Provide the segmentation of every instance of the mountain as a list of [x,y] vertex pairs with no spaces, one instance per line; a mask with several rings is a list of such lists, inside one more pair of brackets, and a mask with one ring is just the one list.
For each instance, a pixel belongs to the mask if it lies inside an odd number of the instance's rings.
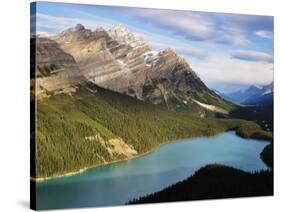
[[247,99],[242,102],[243,106],[236,108],[229,113],[233,117],[254,121],[258,123],[265,130],[269,131],[273,131],[273,92],[274,94],[273,87],[273,82],[268,85],[262,86],[264,87],[259,88],[258,92],[255,92],[253,96],[249,95]]
[[[75,91],[75,85],[86,79],[81,75],[81,72],[75,60],[71,55],[66,53],[60,48],[56,42],[50,39],[41,37],[32,37],[30,42],[32,51],[31,52],[31,73],[34,72],[31,77],[32,77],[31,83],[34,91],[36,89],[36,93],[37,98],[44,98],[49,96],[52,92],[59,93],[70,93]],[[34,79],[36,76],[36,88],[35,87]]]
[[[115,49],[108,49],[107,45],[116,45],[116,41],[112,40],[104,30],[98,29],[93,32],[86,30],[83,26],[79,25],[72,29],[65,31],[63,36],[59,35],[59,39],[74,40],[70,43],[64,42],[67,47],[62,48],[60,44],[50,38],[36,37],[31,37],[31,71],[35,73],[31,74],[31,106],[36,110],[36,132],[32,133],[31,147],[33,154],[31,160],[36,162],[31,172],[33,178],[42,179],[58,176],[75,172],[80,172],[88,168],[120,160],[128,159],[148,152],[169,141],[184,138],[212,135],[232,129],[239,129],[250,125],[254,135],[261,129],[254,123],[241,120],[219,119],[210,117],[198,118],[198,113],[180,113],[170,109],[165,105],[157,103],[157,89],[164,93],[169,101],[169,95],[174,95],[174,98],[192,98],[193,104],[187,101],[186,105],[194,110],[195,106],[219,112],[218,107],[213,106],[218,98],[224,104],[229,104],[222,100],[209,90],[185,61],[174,52],[168,49],[156,54],[152,52],[138,53],[146,48],[144,43],[140,48],[135,47],[135,41],[125,45],[118,44]],[[142,62],[139,67],[146,67],[152,72],[147,74],[140,96],[129,95],[126,93],[118,92],[96,85],[91,73],[107,77],[107,73],[96,73],[94,69],[89,68],[94,64],[105,63],[107,55],[112,66],[118,61],[112,52],[132,62],[134,58],[142,58]],[[100,47],[96,54],[89,54],[87,48]],[[64,50],[68,48],[72,51],[79,51],[73,56]],[[132,49],[126,55],[121,56],[122,49]],[[117,88],[114,81],[122,78],[118,72],[117,77],[110,81]],[[135,74],[128,68],[129,76]],[[139,74],[143,75],[144,69],[139,69]],[[153,96],[154,94],[156,99],[145,99]],[[101,61],[91,60],[100,57]],[[209,100],[209,104],[201,103]],[[107,71],[101,67],[100,71]],[[153,70],[149,67],[158,67]],[[127,76],[123,81],[128,81]],[[114,67],[110,71],[116,71]],[[143,60],[147,62],[143,65]],[[35,96],[37,101],[35,106]]]
[[[55,40],[59,43],[61,48],[66,52],[72,54],[83,73],[83,75],[88,79],[103,87],[122,93],[128,93],[128,90],[135,88],[134,89],[138,96],[141,96],[141,85],[145,80],[146,69],[149,69],[144,62],[144,58],[143,54],[148,51],[150,51],[150,49],[146,43],[126,32],[129,35],[124,35],[124,27],[117,25],[109,31],[114,35],[115,40],[108,35],[110,34],[101,27],[93,31],[85,28],[79,24],[73,28],[67,29],[55,37]],[[131,37],[127,42],[120,42],[127,37]]]
[[248,98],[258,96],[260,94],[261,90],[259,87],[253,85],[244,90],[239,90],[235,92],[226,94],[223,93],[222,96],[230,101],[243,104]]
[[214,112],[227,113],[234,105],[224,100],[206,86],[192,69],[185,59],[171,49],[167,49],[157,52],[153,51],[147,42],[141,37],[131,32],[125,27],[119,24],[107,30],[100,27],[92,31],[79,24],[74,27],[66,30],[51,38],[57,42],[62,50],[73,56],[76,61],[83,76],[89,80],[100,86],[117,92],[126,94],[150,103],[163,105],[171,110],[182,111],[192,111],[203,116],[210,112]]
[[[31,79],[32,94],[36,96],[36,137],[32,146],[36,159],[35,167],[32,171],[32,176],[38,178],[45,178],[57,176],[67,173],[80,171],[86,167],[96,166],[110,162],[131,158],[137,155],[145,153],[170,140],[199,136],[212,135],[238,126],[244,122],[225,120],[215,122],[211,119],[199,119],[190,114],[182,114],[167,110],[167,108],[160,105],[154,105],[127,95],[102,88],[85,78],[74,57],[67,53],[54,41],[47,38],[33,37],[31,41],[32,59],[31,66],[34,73]],[[35,98],[30,98],[33,103]]]
[[244,101],[244,104],[252,105],[256,105],[271,106],[273,105],[273,82],[269,84],[262,87],[259,91],[259,93],[254,96],[251,96]]
[[230,101],[238,103],[245,105],[258,105],[271,104],[271,103],[273,100],[273,82],[269,84],[262,87],[261,88],[253,85],[248,88],[244,91],[240,90],[236,92],[227,94],[223,94],[221,93],[218,95],[220,95],[224,98]]

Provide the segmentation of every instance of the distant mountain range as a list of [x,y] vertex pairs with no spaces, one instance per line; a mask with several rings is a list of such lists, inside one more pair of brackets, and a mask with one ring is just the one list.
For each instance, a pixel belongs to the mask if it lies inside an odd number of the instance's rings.
[[231,93],[226,94],[217,92],[217,94],[224,98],[224,99],[237,103],[244,105],[264,105],[262,106],[268,105],[272,105],[273,103],[273,82],[269,84],[262,87],[258,87],[254,85],[253,85],[249,87],[245,90],[241,90]]

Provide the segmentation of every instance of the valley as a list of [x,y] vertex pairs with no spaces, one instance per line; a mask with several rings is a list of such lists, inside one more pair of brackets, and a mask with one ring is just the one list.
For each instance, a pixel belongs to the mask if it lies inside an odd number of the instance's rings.
[[[147,153],[156,148],[161,144],[177,139],[204,136],[211,136],[229,130],[241,127],[254,126],[254,131],[250,133],[249,138],[258,132],[263,132],[259,126],[251,122],[241,120],[209,118],[197,118],[193,115],[188,113],[181,113],[170,111],[166,108],[160,105],[152,105],[126,95],[106,90],[92,84],[86,84],[78,87],[75,93],[70,96],[66,94],[57,94],[43,100],[38,103],[37,119],[36,156],[37,160],[36,167],[36,177],[40,178],[61,175],[65,173],[78,171],[86,167],[90,167],[104,164],[118,160],[123,160],[128,159],[127,155],[112,151],[114,147],[109,141],[113,139],[122,139],[131,149],[139,154]],[[91,90],[96,90],[94,95],[85,88],[89,86]]]
[[[84,193],[89,185],[79,180],[86,178],[94,189],[98,185],[93,180],[96,176],[90,174],[101,171],[102,175],[109,173],[114,177],[108,181],[119,188],[115,181],[118,167],[125,167],[129,176],[120,176],[124,187],[132,186],[135,182],[125,183],[139,167],[132,168],[126,165],[152,158],[168,146],[172,149],[178,145],[187,149],[177,149],[175,156],[180,152],[182,158],[188,157],[189,164],[182,164],[189,172],[164,159],[171,154],[164,154],[159,158],[170,165],[171,170],[166,170],[164,164],[155,163],[151,169],[163,168],[153,178],[164,177],[162,182],[152,189],[147,187],[145,191],[135,193],[135,199],[127,197],[129,190],[120,191],[122,201],[112,196],[113,202],[117,204],[162,201],[229,197],[224,195],[220,196],[213,191],[211,196],[182,196],[177,199],[169,199],[169,195],[182,193],[182,189],[189,191],[193,189],[203,189],[197,183],[197,179],[209,182],[206,177],[211,176],[211,185],[217,185],[216,176],[221,179],[225,176],[232,176],[231,181],[223,181],[224,185],[230,184],[229,190],[225,191],[228,195],[240,196],[247,195],[244,191],[236,194],[233,190],[240,179],[246,184],[251,181],[258,184],[264,179],[268,187],[255,190],[249,184],[249,195],[264,195],[271,194],[271,184],[273,157],[273,91],[265,93],[269,98],[260,98],[268,103],[252,102],[245,106],[236,103],[233,99],[218,95],[205,84],[196,73],[186,59],[169,47],[155,52],[146,40],[130,31],[122,25],[118,24],[107,30],[101,27],[91,30],[79,24],[52,36],[31,36],[31,62],[31,104],[36,114],[34,137],[31,141],[31,149],[34,150],[31,160],[36,162],[31,172],[31,179],[38,187],[38,191],[42,196],[42,208],[50,206],[44,205],[51,197],[58,198],[55,194],[60,192],[61,185],[65,190],[75,188]],[[81,205],[106,205],[110,203],[102,199],[94,204],[82,195]],[[204,157],[203,151],[213,150],[211,158]],[[193,166],[192,157],[203,162]],[[179,168],[178,177],[174,177],[174,167]],[[247,173],[261,169],[268,169],[255,174]],[[217,160],[223,164],[207,166]],[[199,149],[195,156],[189,148]],[[138,176],[141,183],[136,185],[141,190],[142,176]],[[67,185],[68,180],[75,180],[75,183]],[[141,164],[142,170],[147,170],[145,164]],[[63,183],[57,187],[51,182]],[[245,161],[238,157],[243,153]],[[106,182],[107,177],[98,180]],[[111,191],[118,193],[114,186]],[[67,203],[64,207],[74,206]],[[224,155],[224,149],[230,156]],[[210,146],[207,141],[214,142]],[[261,162],[259,156],[266,162]],[[187,161],[179,160],[181,164]],[[217,157],[216,152],[222,154]],[[239,161],[240,165],[232,161]],[[185,151],[191,154],[186,156]]]
[[[32,179],[46,179],[71,173],[80,172],[90,167],[94,167],[121,160],[125,160],[151,151],[164,143],[178,139],[213,135],[226,131],[236,129],[239,136],[267,139],[272,139],[271,133],[263,130],[260,126],[253,122],[242,120],[244,118],[237,115],[238,119],[231,115],[241,107],[223,99],[205,85],[191,68],[189,64],[172,50],[168,49],[158,52],[153,52],[146,41],[130,32],[123,25],[117,25],[108,31],[101,28],[91,31],[78,23],[74,28],[70,28],[52,37],[35,37],[31,39],[31,46],[35,51],[36,60],[34,66],[36,79],[32,91],[33,99],[37,99],[36,141],[34,145],[36,154],[36,167]],[[224,118],[217,118],[220,113]]]
[[[275,17],[269,15],[239,14],[216,12],[165,9],[149,8],[83,4],[38,1],[30,3],[30,177],[30,208],[34,210],[53,210],[116,206],[136,204],[264,196],[274,196],[274,147],[276,143],[274,128],[274,68]],[[23,67],[17,72],[11,71],[13,77],[22,75]],[[15,54],[23,49],[15,49]]]

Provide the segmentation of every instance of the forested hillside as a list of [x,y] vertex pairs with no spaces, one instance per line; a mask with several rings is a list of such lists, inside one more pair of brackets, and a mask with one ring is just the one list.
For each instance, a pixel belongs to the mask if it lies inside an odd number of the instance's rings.
[[250,173],[240,170],[222,165],[212,164],[213,165],[208,165],[200,169],[191,177],[166,188],[161,191],[131,201],[130,204],[148,203],[177,201],[198,200],[206,199],[229,198],[241,197],[273,195],[273,172],[269,171],[262,171],[255,173]]
[[36,178],[55,176],[77,171],[86,167],[95,166],[122,159],[127,159],[150,151],[157,147],[162,143],[182,138],[188,138],[198,136],[210,136],[227,130],[234,129],[242,126],[255,125],[254,123],[240,120],[203,118],[186,113],[172,112],[159,105],[153,105],[119,93],[100,88],[91,83],[85,83],[79,86],[74,94],[52,94],[47,98],[38,101],[36,125],[37,123],[36,139],[36,157]]

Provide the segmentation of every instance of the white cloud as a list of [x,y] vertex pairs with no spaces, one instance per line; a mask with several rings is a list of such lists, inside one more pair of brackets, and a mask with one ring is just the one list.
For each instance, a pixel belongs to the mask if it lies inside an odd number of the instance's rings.
[[184,33],[188,32],[188,34],[191,38],[200,40],[208,38],[214,30],[213,22],[209,19],[204,17],[197,13],[187,12],[184,13],[180,11],[165,10],[145,9],[139,9],[134,12],[135,15],[144,19],[148,22],[154,24],[161,26],[167,27],[167,29],[172,31],[176,33]]
[[213,39],[217,42],[220,43],[228,44],[241,45],[246,45],[251,43],[251,42],[248,38],[247,40],[246,32],[238,28],[226,26],[221,26],[220,29],[216,29],[218,30]]
[[108,28],[115,24],[110,20],[102,18],[97,16],[92,15],[94,16],[89,17],[89,19],[76,18],[60,17],[47,15],[39,13],[36,16],[36,29],[38,33],[46,31],[50,33],[56,33],[60,32],[65,29],[72,27],[79,23],[83,25],[87,28],[89,28],[93,30],[100,26],[105,27],[103,28]]
[[217,43],[234,44],[240,45],[249,44],[250,42],[247,38],[245,30],[240,29],[239,27],[235,27],[229,24],[217,24],[215,20],[209,16],[202,13],[189,12],[185,11],[160,10],[150,9],[151,10],[144,9],[139,9],[134,11],[134,15],[148,23],[170,30],[172,34],[180,35],[187,39],[198,41],[212,41]]
[[184,44],[181,46],[175,46],[168,43],[165,43],[165,40],[162,40],[162,42],[158,42],[152,41],[151,44],[152,49],[159,51],[164,49],[166,48],[170,48],[172,49],[180,55],[186,57],[184,58],[188,58],[191,57],[199,60],[203,60],[207,59],[208,55],[208,53],[198,48],[192,47]]
[[271,39],[273,38],[273,33],[265,30],[259,30],[261,31],[256,31],[254,34],[262,38]]
[[269,63],[273,63],[273,56],[270,54],[262,52],[257,51],[241,50],[231,51],[231,56],[236,59],[250,61],[255,61]]
[[208,53],[204,51],[201,50],[201,49],[189,47],[178,47],[174,50],[180,54],[182,54],[186,57],[188,58],[189,57],[193,57],[200,60],[206,60],[208,57]]
[[191,64],[193,69],[197,72],[204,82],[210,83],[221,82],[227,83],[248,84],[266,84],[272,82],[273,78],[273,64],[271,63],[258,62],[254,61],[238,60],[234,60],[231,55],[220,53],[222,54],[213,55],[209,56],[207,60],[202,61]]

